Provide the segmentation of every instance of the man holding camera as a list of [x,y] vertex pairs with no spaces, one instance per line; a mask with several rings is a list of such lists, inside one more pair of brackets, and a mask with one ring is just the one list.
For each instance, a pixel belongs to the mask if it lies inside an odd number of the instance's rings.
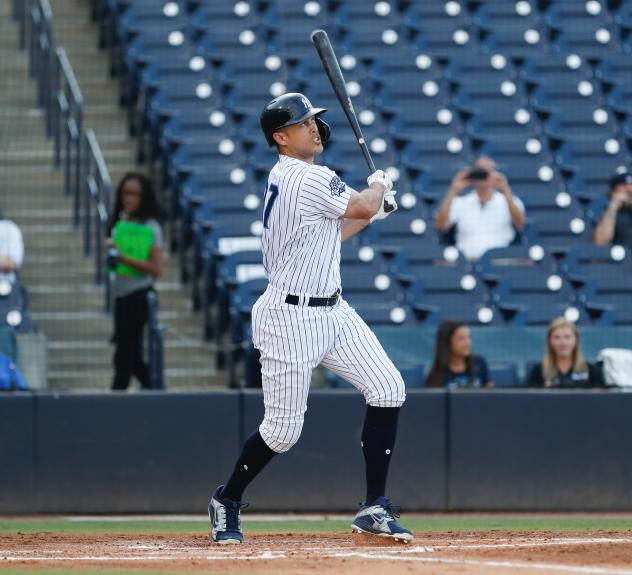
[[[456,246],[467,259],[474,260],[480,258],[488,249],[508,246],[514,239],[516,230],[520,231],[525,225],[525,209],[520,199],[514,196],[505,176],[496,170],[495,162],[491,158],[481,157],[470,167],[460,170],[453,179],[446,195],[440,205],[435,217],[435,228],[444,233],[456,225]],[[467,187],[473,187],[472,191],[464,195],[460,195]]]

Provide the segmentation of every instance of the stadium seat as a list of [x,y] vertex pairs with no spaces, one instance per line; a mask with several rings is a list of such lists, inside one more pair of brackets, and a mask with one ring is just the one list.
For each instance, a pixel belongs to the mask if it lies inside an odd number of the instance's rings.
[[341,268],[343,296],[351,305],[368,304],[384,304],[389,305],[403,302],[404,294],[399,286],[387,273],[385,265],[381,260],[377,258],[371,261],[346,261]]
[[417,268],[415,280],[406,291],[408,303],[415,313],[418,320],[427,325],[435,325],[446,318],[453,318],[471,324],[488,324],[501,322],[501,318],[494,311],[491,305],[489,294],[482,281],[472,273],[467,263],[448,266],[426,266]]
[[556,156],[556,161],[568,180],[567,190],[573,195],[587,202],[593,199],[602,197],[608,192],[608,181],[613,174],[626,168],[630,162],[630,156],[625,146],[618,138],[610,136],[606,138],[585,140],[577,138],[560,146]]
[[419,278],[431,273],[433,268],[448,267],[456,267],[465,270],[467,269],[466,263],[462,255],[453,246],[431,245],[425,243],[422,248],[413,247],[400,250],[389,262],[389,273],[394,276],[403,287],[409,287]]
[[417,52],[433,56],[447,56],[454,57],[460,55],[465,55],[479,50],[478,38],[467,13],[459,3],[453,2],[446,11],[445,4],[442,12],[436,10],[432,3],[412,3],[405,12],[403,23],[409,34],[411,43]]
[[427,103],[420,105],[420,93],[402,94],[394,96],[388,88],[377,92],[376,103],[383,116],[388,122],[388,130],[390,135],[400,146],[422,133],[428,136],[449,136],[455,134],[462,134],[464,130],[459,117],[452,108],[439,100],[432,98]]
[[458,170],[472,163],[474,155],[471,149],[469,140],[455,136],[444,137],[440,136],[426,137],[420,134],[408,143],[401,152],[401,164],[409,170],[409,175],[414,181],[422,172],[433,171],[448,173],[452,178]]
[[254,5],[247,2],[239,2],[220,0],[211,2],[207,1],[197,3],[190,16],[191,37],[194,42],[203,37],[210,28],[225,30],[257,30],[260,24],[261,18]]
[[529,219],[531,226],[531,242],[537,242],[544,246],[553,253],[563,254],[569,249],[579,244],[592,242],[592,235],[589,222],[583,217],[583,213],[578,211],[559,210],[554,212],[544,211],[535,212]]
[[408,210],[403,209],[396,214],[397,217],[390,217],[378,222],[374,223],[369,231],[371,235],[373,247],[380,253],[390,258],[402,250],[413,251],[422,250],[431,244],[437,244],[438,240],[431,221],[430,215],[423,204],[419,203],[415,208]]
[[247,24],[239,24],[238,26],[221,28],[210,26],[199,31],[204,34],[195,40],[196,47],[201,55],[215,66],[219,66],[228,60],[235,61],[246,61],[250,59],[258,59],[262,61],[268,53],[264,30],[250,28]]
[[[260,251],[243,251],[230,254],[224,257],[215,257],[215,277],[213,277],[213,270],[207,261],[203,266],[203,281],[201,305],[204,317],[204,329],[205,337],[209,338],[214,335],[219,339],[228,326],[229,318],[229,311],[233,296],[240,284],[252,280],[259,280],[265,278],[265,270],[262,263],[262,255]],[[212,321],[213,317],[211,306],[215,303],[215,322]],[[209,253],[205,252],[207,258]]]
[[515,363],[492,363],[489,366],[490,379],[491,378],[497,388],[516,387],[519,385],[519,381],[517,367]]
[[541,246],[510,245],[506,247],[487,250],[475,264],[475,269],[488,284],[493,287],[505,278],[511,278],[514,271],[525,271],[538,269],[538,273],[542,270],[549,274],[557,273],[558,269],[558,264],[554,257]]
[[477,12],[475,22],[480,30],[481,43],[485,52],[492,54],[499,54],[509,58],[513,57],[522,58],[536,55],[541,56],[549,52],[550,48],[541,17],[534,2],[481,2]]
[[[346,179],[348,174],[357,172],[368,175],[368,170],[363,157],[358,147],[358,143],[352,131],[345,126],[338,125],[336,131],[332,133],[331,142],[326,145],[323,153],[319,159],[319,163],[327,166]],[[394,146],[387,134],[367,130],[363,135],[376,165],[385,168],[397,164],[397,154]]]
[[[262,21],[268,35],[268,44],[272,53],[285,55],[292,60],[297,60],[314,54],[314,49],[309,40],[310,34],[314,29],[330,29],[330,18],[326,3],[313,3],[284,1],[282,2],[268,2],[263,14]],[[332,30],[332,42],[336,42],[336,34]]]
[[[246,351],[251,348],[251,320],[252,308],[256,301],[265,290],[267,286],[267,279],[253,279],[239,284],[233,296],[229,310],[230,324],[230,342],[233,350],[228,354],[229,360],[229,380],[233,386],[235,381],[236,364],[243,361],[246,356]],[[219,352],[217,360],[220,367],[225,359],[223,353]]]
[[162,126],[159,144],[162,161],[166,164],[174,151],[182,144],[193,142],[205,141],[219,137],[227,138],[234,141],[236,136],[236,126],[231,117],[222,111],[217,109],[211,110],[192,110],[169,117]]
[[578,299],[582,302],[595,323],[604,324],[612,323],[616,324],[629,325],[632,321],[632,263],[629,252],[622,246],[584,246],[570,251],[564,259],[563,266],[569,280],[576,290],[578,295]]
[[578,302],[575,301],[575,296],[570,284],[558,273],[553,273],[545,267],[535,266],[513,267],[511,273],[503,274],[494,290],[494,302],[507,322],[519,325],[547,325],[555,317],[564,316],[573,321],[583,323],[587,318]]
[[566,54],[570,53],[594,57],[621,50],[618,38],[612,27],[612,20],[608,10],[601,8],[597,11],[592,6],[601,6],[597,3],[567,2],[552,3],[545,16],[549,37],[555,50]]

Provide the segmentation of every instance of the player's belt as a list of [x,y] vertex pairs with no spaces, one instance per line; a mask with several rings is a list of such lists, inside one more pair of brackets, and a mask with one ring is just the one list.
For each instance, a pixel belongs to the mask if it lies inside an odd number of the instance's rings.
[[[328,297],[312,297],[307,300],[307,306],[311,307],[315,307],[332,306],[336,304],[338,300],[339,296],[339,292],[337,292]],[[288,294],[285,299],[285,303],[293,305],[299,305],[300,297],[297,295]]]

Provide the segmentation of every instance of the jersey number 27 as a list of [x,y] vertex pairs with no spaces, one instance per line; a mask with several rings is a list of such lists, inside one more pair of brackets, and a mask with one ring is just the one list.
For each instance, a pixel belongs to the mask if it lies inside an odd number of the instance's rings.
[[270,184],[266,192],[266,197],[263,218],[264,228],[267,229],[269,228],[269,219],[271,211],[278,196],[278,186],[275,184]]

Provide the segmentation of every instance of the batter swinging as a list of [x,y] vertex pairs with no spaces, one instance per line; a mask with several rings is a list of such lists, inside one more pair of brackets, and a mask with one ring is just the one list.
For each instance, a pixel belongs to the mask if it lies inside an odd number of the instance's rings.
[[359,193],[350,188],[331,170],[313,163],[329,136],[329,126],[319,117],[326,109],[313,107],[303,94],[289,93],[272,100],[261,113],[261,127],[270,146],[277,145],[280,159],[270,172],[263,208],[263,262],[269,282],[266,290],[253,307],[252,319],[253,341],[261,356],[265,417],[259,428],[247,439],[228,483],[218,487],[209,504],[212,539],[221,544],[240,544],[243,539],[240,521],[241,500],[245,488],[276,454],[288,451],[300,439],[312,371],[320,363],[354,385],[366,397],[367,409],[362,434],[362,445],[366,466],[366,498],[352,524],[353,531],[391,538],[405,542],[412,540],[412,533],[397,523],[398,511],[385,496],[386,476],[395,441],[399,409],[405,399],[404,382],[374,334],[341,296],[340,244],[360,231],[370,222],[388,217],[383,208],[385,199],[396,207],[390,177],[379,169],[368,177],[368,188]]

